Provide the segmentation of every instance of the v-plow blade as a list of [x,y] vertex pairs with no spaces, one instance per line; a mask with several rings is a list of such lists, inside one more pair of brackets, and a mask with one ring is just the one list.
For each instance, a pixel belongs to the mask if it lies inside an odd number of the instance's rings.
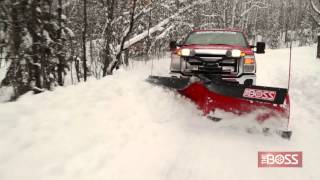
[[[216,110],[221,110],[235,114],[240,116],[255,112],[256,112],[256,121],[263,123],[271,119],[277,119],[282,127],[278,127],[281,131],[281,137],[289,139],[291,136],[291,131],[288,130],[290,111],[290,101],[288,91],[287,89],[261,86],[248,86],[221,81],[202,80],[192,81],[188,78],[163,77],[155,76],[150,76],[147,80],[148,82],[168,88],[173,89],[190,99],[203,111],[204,115],[210,114]],[[216,120],[220,118],[212,118]]]

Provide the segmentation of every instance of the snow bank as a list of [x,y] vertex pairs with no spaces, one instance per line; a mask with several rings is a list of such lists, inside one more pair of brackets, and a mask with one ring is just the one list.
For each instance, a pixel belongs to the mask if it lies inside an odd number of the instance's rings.
[[[151,61],[147,65],[143,62],[134,64],[128,69],[119,71],[114,75],[98,81],[92,80],[86,83],[59,89],[53,92],[47,92],[36,96],[28,94],[20,98],[18,102],[0,104],[0,180],[9,180],[60,179],[64,180],[109,179],[162,179],[209,179],[279,179],[284,180],[319,179],[320,173],[317,169],[320,156],[320,120],[320,114],[317,110],[320,106],[320,100],[318,96],[320,63],[314,58],[315,52],[315,47],[294,48],[292,87],[291,91],[292,103],[292,128],[294,133],[291,141],[284,140],[274,135],[266,136],[256,133],[248,134],[243,127],[253,122],[250,116],[239,118],[227,115],[226,121],[214,123],[204,118],[194,105],[188,100],[173,92],[148,84],[144,80],[151,72]],[[258,55],[258,84],[286,87],[287,77],[288,49],[268,51],[265,55]],[[257,169],[257,151],[304,151],[304,168],[298,169]],[[153,60],[153,74],[168,74],[169,59]]]

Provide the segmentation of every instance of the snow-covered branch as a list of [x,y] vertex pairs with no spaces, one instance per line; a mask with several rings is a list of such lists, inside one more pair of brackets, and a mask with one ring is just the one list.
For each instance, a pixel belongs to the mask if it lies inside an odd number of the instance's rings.
[[319,19],[318,21],[314,15],[310,13],[310,15],[315,22],[316,22],[319,27],[320,25]]
[[267,6],[263,6],[256,4],[253,5],[242,13],[240,16],[241,17],[245,16],[246,14],[250,12],[253,8],[260,8],[258,9],[263,8],[267,8]]
[[201,15],[200,13],[201,16],[210,18],[214,18],[221,15],[216,14],[210,14],[212,15],[202,13]]
[[[151,28],[150,29],[149,31],[147,30],[140,34],[135,36],[135,37],[132,38],[125,42],[124,49],[126,49],[132,45],[133,45],[140,41],[144,39],[149,35],[155,33],[155,32],[164,30],[163,26],[169,23],[169,19],[167,19],[163,21],[157,25]],[[120,48],[120,45],[118,45],[116,49],[116,52],[119,52]]]
[[[165,30],[164,26],[168,25],[170,22],[181,14],[190,9],[194,6],[198,4],[204,3],[208,1],[205,1],[198,0],[181,9],[170,17],[163,20],[159,23],[153,27],[134,37],[125,42],[124,47],[124,49],[126,49],[131,46],[144,39],[150,35],[156,32]],[[116,52],[118,53],[120,49],[120,45],[119,44],[116,48]]]
[[318,14],[320,15],[320,10],[315,4],[313,1],[314,0],[310,0],[311,6],[314,11]]

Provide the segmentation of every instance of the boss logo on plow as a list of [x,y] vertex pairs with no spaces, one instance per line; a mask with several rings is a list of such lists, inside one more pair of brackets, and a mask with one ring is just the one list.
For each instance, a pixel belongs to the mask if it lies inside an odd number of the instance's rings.
[[274,101],[276,97],[276,91],[260,90],[256,89],[246,88],[244,92],[243,97],[255,99],[258,99],[270,101]]
[[303,165],[302,158],[302,152],[258,152],[258,167],[261,168],[283,167],[292,168],[296,168],[300,167],[300,169]]

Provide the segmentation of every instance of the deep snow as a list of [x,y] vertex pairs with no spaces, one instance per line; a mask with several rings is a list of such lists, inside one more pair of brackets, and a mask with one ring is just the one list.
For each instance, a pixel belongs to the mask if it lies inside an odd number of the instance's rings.
[[[219,123],[214,123],[201,116],[201,112],[188,100],[175,93],[160,87],[153,86],[144,81],[150,73],[151,62],[147,63],[134,63],[129,69],[117,71],[115,75],[98,81],[94,80],[74,86],[59,88],[52,92],[47,92],[36,96],[28,94],[20,98],[17,102],[0,104],[0,180],[11,180],[60,179],[67,180],[124,179],[137,180],[146,179],[159,180],[182,179],[186,180],[239,179],[265,179],[298,180],[311,179],[318,180],[320,176],[319,168],[320,152],[320,98],[317,93],[320,86],[320,60],[314,59],[316,47],[293,48],[293,73],[291,86],[292,116],[290,125],[294,133],[290,141],[284,140],[275,135],[266,136],[258,133],[249,134],[246,130],[253,122],[252,117],[248,116],[239,118],[231,116]],[[289,52],[287,48],[279,50],[269,50],[266,55],[258,55],[258,85],[264,85],[286,87],[287,83]],[[258,169],[257,164],[257,151],[303,151],[304,155],[303,168],[288,168]],[[153,74],[168,74],[169,59],[154,59],[154,65]]]

